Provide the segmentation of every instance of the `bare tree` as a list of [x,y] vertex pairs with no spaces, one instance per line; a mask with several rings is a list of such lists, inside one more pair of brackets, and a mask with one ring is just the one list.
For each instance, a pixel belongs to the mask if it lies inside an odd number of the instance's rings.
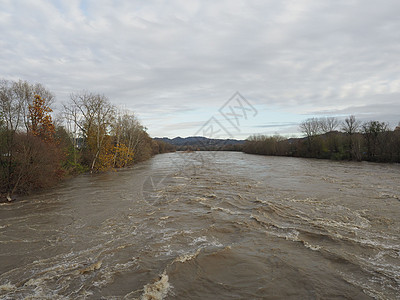
[[341,130],[342,130],[348,135],[348,139],[349,157],[351,159],[361,160],[361,156],[360,149],[361,145],[360,138],[356,134],[359,130],[361,126],[361,123],[358,119],[357,121],[354,115],[350,115],[349,117],[345,118],[344,122],[342,122]]
[[20,98],[15,87],[15,83],[10,81],[2,80],[0,83],[0,110],[3,120],[6,129],[14,133],[21,127],[24,117],[24,104],[24,98]]
[[317,135],[321,132],[321,128],[319,119],[315,118],[310,118],[306,120],[302,122],[301,122],[299,126],[302,133],[303,133],[308,137],[312,137]]
[[84,142],[84,147],[86,147],[91,157],[90,169],[93,171],[104,145],[106,136],[110,133],[112,121],[114,117],[115,107],[110,102],[108,98],[103,95],[95,94],[87,92],[83,92],[79,94],[72,94],[69,103],[63,105],[64,111],[64,115],[66,115],[69,121],[74,123],[79,129]]
[[370,121],[362,124],[362,131],[366,140],[368,157],[371,159],[377,155],[383,155],[384,153],[385,147],[388,143],[388,139],[389,125],[384,122],[374,121]]
[[333,117],[328,117],[324,118],[320,118],[319,120],[320,124],[320,128],[322,132],[323,133],[327,133],[337,130],[335,129],[339,126],[339,122],[337,118]]
[[342,125],[341,129],[346,133],[350,135],[352,135],[357,132],[360,128],[361,124],[361,122],[357,120],[356,119],[354,115],[350,115],[350,116],[346,118]]
[[301,131],[307,138],[308,146],[308,150],[311,154],[314,143],[315,137],[321,132],[321,128],[319,119],[315,118],[310,118],[300,123],[299,127]]
[[143,139],[143,127],[136,118],[133,114],[131,114],[127,113],[123,115],[122,122],[122,126],[121,139],[127,146],[129,150],[135,153]]
[[2,122],[4,128],[1,133],[2,146],[0,159],[1,175],[3,176],[1,189],[7,191],[7,199],[11,201],[11,196],[15,186],[12,180],[15,167],[15,155],[16,137],[18,132],[22,126],[25,115],[24,114],[25,110],[24,101],[16,92],[15,87],[15,82],[2,80],[0,83],[0,114],[2,118]]
[[[112,133],[115,139],[115,143],[117,147],[120,143],[121,139],[121,136],[123,128],[122,120],[123,114],[121,110],[117,109],[115,115],[115,119],[112,125],[111,124],[112,132]],[[118,153],[118,147],[114,154],[113,163],[113,167],[115,167]]]
[[79,145],[78,142],[80,137],[82,137],[82,132],[79,130],[78,123],[79,114],[78,116],[78,110],[76,106],[69,106],[64,104],[63,107],[62,116],[65,121],[66,131],[68,134],[71,143],[73,148],[72,150],[73,152],[73,162],[75,166],[78,162],[78,149]]

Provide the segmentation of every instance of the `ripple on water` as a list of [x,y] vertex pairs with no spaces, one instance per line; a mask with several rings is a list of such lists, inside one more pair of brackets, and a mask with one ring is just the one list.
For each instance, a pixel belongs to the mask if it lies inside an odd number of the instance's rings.
[[1,204],[0,219],[0,298],[67,299],[71,298],[92,299],[163,299],[167,298],[200,299],[223,298],[227,299],[304,298],[399,299],[400,281],[400,222],[398,215],[400,208],[398,180],[400,169],[391,165],[342,163],[327,161],[258,156],[225,152],[205,153],[200,155],[176,153],[161,155],[132,169],[104,176],[81,176],[51,191],[11,204]]

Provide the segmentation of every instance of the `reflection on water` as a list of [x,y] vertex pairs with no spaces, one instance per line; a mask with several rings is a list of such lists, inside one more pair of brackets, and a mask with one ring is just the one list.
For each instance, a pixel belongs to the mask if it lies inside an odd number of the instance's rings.
[[267,157],[225,152],[164,153],[131,169],[92,176],[86,175],[73,179],[54,189],[11,204],[0,204],[0,297],[4,299],[24,298],[87,299],[289,299],[341,298],[364,299],[399,299],[400,281],[400,167],[396,165],[324,161],[278,157]]

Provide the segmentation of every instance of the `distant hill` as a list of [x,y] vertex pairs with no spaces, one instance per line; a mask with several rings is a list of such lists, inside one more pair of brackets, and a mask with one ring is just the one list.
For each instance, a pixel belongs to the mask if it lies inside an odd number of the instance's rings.
[[178,137],[172,139],[164,137],[162,138],[154,138],[154,140],[157,140],[174,145],[178,151],[181,150],[183,151],[188,150],[228,150],[241,151],[243,145],[245,141],[244,140],[228,139],[212,139],[204,137],[198,136],[191,137],[184,138]]

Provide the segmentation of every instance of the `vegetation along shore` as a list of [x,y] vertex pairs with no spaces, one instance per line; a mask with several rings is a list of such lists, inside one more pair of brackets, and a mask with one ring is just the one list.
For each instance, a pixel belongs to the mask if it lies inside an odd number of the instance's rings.
[[52,115],[52,108],[55,98],[52,92],[40,84],[32,84],[26,81],[16,81],[0,80],[0,199],[11,201],[15,195],[28,193],[42,188],[51,187],[65,177],[85,172],[98,172],[116,168],[127,167],[139,161],[145,160],[158,153],[173,151],[173,147],[161,141],[156,141],[150,138],[146,131],[131,111],[121,110],[114,106],[106,96],[90,92],[83,92],[71,95],[69,101],[63,104],[62,112],[54,119]]
[[336,118],[332,117],[322,118],[313,118],[303,121],[299,126],[300,131],[304,134],[305,138],[285,138],[279,135],[272,136],[256,135],[249,137],[243,146],[242,150],[247,153],[266,155],[289,156],[297,157],[345,160],[384,162],[400,163],[400,124],[392,131],[386,122],[375,121],[361,122],[352,115],[341,122]]

